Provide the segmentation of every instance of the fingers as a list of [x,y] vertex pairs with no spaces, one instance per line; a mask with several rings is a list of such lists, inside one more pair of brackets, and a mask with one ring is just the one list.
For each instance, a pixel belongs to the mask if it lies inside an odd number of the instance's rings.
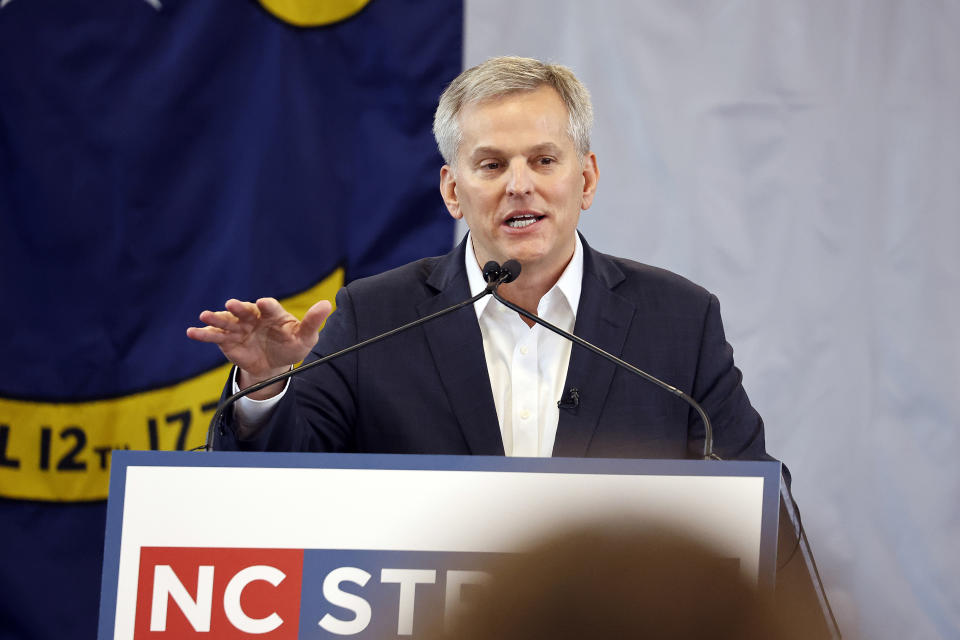
[[230,299],[225,303],[226,311],[213,311],[205,310],[200,314],[199,319],[206,324],[228,332],[242,330],[247,330],[254,325],[260,319],[261,315],[257,306],[253,303]]
[[278,319],[284,316],[290,315],[278,301],[274,298],[261,298],[256,301],[255,306],[260,316],[266,319]]
[[216,327],[191,327],[187,328],[186,333],[187,337],[197,341],[209,343],[220,344],[227,339],[227,334],[223,331],[217,328]]
[[213,312],[206,310],[200,314],[199,319],[208,325],[204,327],[188,327],[186,333],[187,337],[198,341],[222,345],[232,340],[236,340],[238,334],[242,333],[239,328],[239,323],[236,318],[227,312]]
[[206,324],[224,331],[227,331],[234,328],[238,325],[239,321],[235,315],[228,311],[220,311],[216,312],[205,310],[199,315],[199,319]]
[[248,331],[260,317],[260,312],[255,304],[234,299],[230,299],[225,303],[226,311],[216,311],[204,310],[199,316],[199,320],[207,325],[206,327],[191,327],[187,329],[187,336],[192,339],[208,343],[222,344],[238,334]]
[[332,304],[325,299],[314,304],[306,313],[302,321],[298,332],[301,338],[307,337],[310,334],[316,334],[326,319],[332,312]]
[[325,300],[316,303],[307,311],[302,322],[298,322],[275,298],[260,298],[255,303],[231,299],[225,303],[225,310],[221,311],[204,310],[198,317],[206,327],[191,327],[187,329],[187,337],[202,342],[214,343],[222,346],[234,342],[244,341],[246,336],[264,326],[287,326],[289,331],[295,327],[296,338],[301,342],[307,344],[315,343],[319,329],[332,311],[332,304]]
[[241,322],[248,323],[255,322],[262,316],[257,304],[250,302],[246,302],[231,298],[225,302],[225,309],[232,314]]

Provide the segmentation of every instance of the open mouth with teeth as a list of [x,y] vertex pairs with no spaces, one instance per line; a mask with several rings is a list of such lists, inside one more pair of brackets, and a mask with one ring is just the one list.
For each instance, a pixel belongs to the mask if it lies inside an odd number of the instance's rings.
[[541,220],[545,216],[540,216],[533,214],[523,214],[509,217],[504,223],[509,227],[515,229],[519,229],[527,227]]

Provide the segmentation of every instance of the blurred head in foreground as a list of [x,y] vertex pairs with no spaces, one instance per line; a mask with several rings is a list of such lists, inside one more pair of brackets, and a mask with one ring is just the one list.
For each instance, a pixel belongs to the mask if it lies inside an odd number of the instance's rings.
[[614,530],[591,529],[571,532],[541,543],[526,554],[520,554],[490,568],[492,580],[461,613],[450,620],[446,631],[436,633],[433,638],[468,640],[667,638],[680,640],[698,638],[727,639],[775,639],[796,637],[784,634],[777,625],[769,595],[760,593],[740,577],[738,564],[685,537],[660,529],[620,527]]

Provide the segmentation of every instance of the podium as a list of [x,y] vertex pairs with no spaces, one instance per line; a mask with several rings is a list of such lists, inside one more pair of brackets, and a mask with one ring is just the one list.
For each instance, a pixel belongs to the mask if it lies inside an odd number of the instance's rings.
[[780,462],[526,458],[346,454],[116,451],[112,460],[98,638],[370,638],[415,637],[420,616],[457,606],[468,585],[484,582],[483,568],[492,559],[517,552],[543,536],[571,526],[638,519],[680,529],[736,560],[744,577],[767,589],[774,585],[779,498]]

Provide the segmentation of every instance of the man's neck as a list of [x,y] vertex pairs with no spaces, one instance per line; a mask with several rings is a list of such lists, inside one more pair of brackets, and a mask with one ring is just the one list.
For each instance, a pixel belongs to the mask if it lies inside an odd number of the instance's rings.
[[[502,297],[516,305],[532,313],[537,313],[542,298],[558,283],[577,251],[577,243],[575,239],[574,247],[566,261],[559,265],[547,265],[540,263],[530,263],[522,264],[522,276],[515,281],[509,284],[500,285],[499,292]],[[485,263],[485,259],[476,254],[476,249],[471,238],[470,243],[472,257],[480,270]],[[524,322],[530,326],[535,323],[523,317]]]
[[[502,285],[499,290],[500,295],[507,300],[532,313],[538,313],[539,306],[542,298],[556,285],[573,257],[572,252],[567,261],[557,267],[551,268],[546,268],[542,265],[533,264],[523,265],[522,277],[511,283]],[[534,321],[521,317],[528,326],[533,326]]]
[[[566,266],[564,265],[554,273],[541,274],[534,270],[524,269],[522,278],[512,283],[500,286],[499,292],[505,299],[532,313],[536,313],[542,298],[557,282]],[[523,319],[528,325],[532,326],[533,320]]]

